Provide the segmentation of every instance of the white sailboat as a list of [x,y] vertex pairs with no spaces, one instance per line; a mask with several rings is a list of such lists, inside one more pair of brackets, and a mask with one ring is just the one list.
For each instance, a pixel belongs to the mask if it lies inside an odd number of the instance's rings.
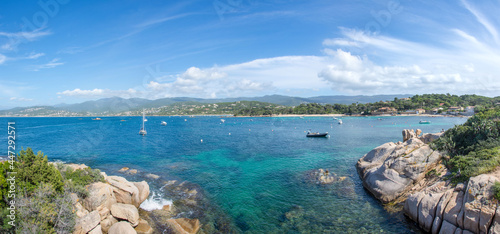
[[139,134],[144,136],[144,135],[148,134],[147,133],[145,129],[145,114],[143,109],[142,127],[141,130],[140,129]]

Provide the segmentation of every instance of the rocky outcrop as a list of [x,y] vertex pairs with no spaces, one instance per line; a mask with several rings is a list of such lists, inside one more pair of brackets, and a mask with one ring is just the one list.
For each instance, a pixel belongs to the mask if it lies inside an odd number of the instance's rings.
[[105,207],[109,210],[113,204],[117,203],[117,200],[114,194],[113,189],[111,185],[100,182],[97,182],[92,184],[87,187],[88,195],[84,202],[84,207],[88,210],[95,210],[99,207]]
[[424,137],[417,138],[413,130],[410,131],[406,130],[403,133],[403,143],[386,143],[374,149],[359,159],[356,168],[365,188],[371,192],[375,197],[385,203],[392,201],[405,194],[410,189],[413,184],[417,183],[424,178],[429,168],[436,164],[440,159],[442,155],[438,152],[433,150],[426,144],[422,141]]
[[118,204],[114,204],[111,208],[111,212],[112,216],[120,220],[125,220],[129,222],[134,227],[138,225],[139,223],[139,214],[138,210],[135,206],[128,204],[116,203]]
[[496,181],[500,181],[500,169],[488,174],[484,174],[473,177],[465,184],[452,185],[448,177],[444,177],[447,173],[446,168],[440,163],[441,153],[432,150],[428,144],[437,138],[442,134],[424,134],[419,137],[420,131],[403,130],[403,143],[387,143],[374,149],[360,159],[356,167],[366,189],[383,202],[404,203],[403,209],[405,214],[419,225],[425,231],[431,233],[500,233],[500,208],[493,196],[492,187]]
[[78,220],[75,226],[75,229],[74,233],[79,233],[77,234],[84,233],[88,233],[100,224],[100,217],[97,211],[93,211],[79,219]]
[[[142,202],[148,198],[150,193],[149,185],[145,181],[139,182],[128,182],[125,178],[116,176],[108,176],[103,172],[104,179],[109,183],[98,182],[88,185],[86,188],[88,195],[84,200],[80,200],[76,194],[71,194],[71,198],[77,218],[74,233],[83,234],[90,233],[94,234],[103,233],[153,233],[153,229],[149,226],[148,222],[140,218],[138,208]],[[80,168],[86,168],[86,165],[76,165]],[[138,230],[137,232],[134,227]]]
[[492,187],[495,182],[500,180],[500,178],[495,174],[485,174],[470,178],[466,186],[462,184],[452,187],[445,185],[445,182],[441,182],[422,191],[413,194],[409,196],[404,205],[404,210],[407,215],[419,224],[425,231],[433,233],[452,233],[457,231],[465,233],[500,233],[498,229],[498,206],[493,200]]
[[197,233],[200,228],[200,223],[198,219],[197,219],[177,218],[179,219],[171,219],[167,220],[167,222],[173,232],[173,233],[180,234],[193,234]]
[[135,234],[137,233],[134,229],[130,224],[130,223],[123,221],[115,223],[113,226],[112,225],[108,232],[110,234]]

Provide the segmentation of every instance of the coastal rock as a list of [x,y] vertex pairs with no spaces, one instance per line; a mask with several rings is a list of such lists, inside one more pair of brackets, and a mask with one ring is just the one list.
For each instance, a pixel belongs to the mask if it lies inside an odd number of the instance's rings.
[[88,214],[78,219],[76,224],[74,233],[87,233],[99,225],[101,219],[97,211],[93,211]]
[[134,229],[130,224],[130,223],[123,221],[121,221],[114,224],[109,228],[108,233],[109,234],[135,234],[137,233]]
[[138,196],[139,198],[139,204],[140,204],[146,200],[149,197],[150,193],[150,189],[148,184],[146,181],[143,181],[139,182],[131,182],[138,188],[139,192]]
[[99,206],[101,207],[98,207],[97,211],[98,211],[102,221],[104,219],[109,215],[110,215],[110,209],[108,209],[108,208],[104,206]]
[[425,134],[424,134],[420,137],[419,138],[420,140],[426,144],[428,144],[437,139],[443,135],[443,133],[427,133]]
[[153,174],[150,173],[145,176],[151,179],[155,179],[155,180],[159,178],[160,178],[160,176]]
[[[378,199],[385,203],[389,202],[404,194],[405,191],[411,189],[411,185],[415,184],[425,177],[425,173],[430,167],[438,162],[441,157],[440,153],[431,149],[430,147],[417,138],[413,137],[401,144],[387,143],[380,146],[374,149],[361,158],[356,165],[358,173],[362,180],[364,187],[368,190]],[[407,131],[410,136],[412,131]]]
[[128,167],[124,167],[120,169],[119,172],[124,172],[129,170],[129,168]]
[[78,202],[74,204],[75,209],[76,213],[75,211],[76,216],[80,218],[88,214],[90,212],[87,210],[82,206],[80,202]]
[[441,226],[440,232],[438,233],[443,234],[455,233],[455,232],[457,229],[458,228],[454,225],[446,221],[443,221],[443,222]]
[[193,234],[197,233],[200,228],[200,223],[198,219],[179,218],[177,219],[171,219],[167,220],[167,223],[171,229],[172,232],[178,234]]
[[138,173],[138,170],[136,169],[130,169],[127,173],[131,175],[134,175]]
[[110,227],[119,221],[111,215],[108,215],[105,219],[101,221],[101,228],[103,232],[107,233]]
[[120,220],[126,220],[131,223],[133,227],[137,226],[139,223],[139,214],[138,209],[134,206],[129,204],[115,203],[117,204],[113,204],[111,208],[111,212],[112,216]]
[[89,167],[84,164],[76,164],[70,163],[72,164],[64,164],[68,167],[66,168],[70,168],[74,171],[75,170],[80,170],[80,169],[82,170],[87,168]]
[[500,206],[497,206],[495,213],[494,218],[492,221],[492,224],[489,230],[489,233],[500,233]]
[[102,206],[110,209],[113,204],[117,203],[117,200],[113,191],[113,187],[107,184],[101,182],[97,182],[87,186],[88,196],[84,199],[83,204],[87,210],[95,210]]
[[421,227],[427,232],[431,231],[432,226],[435,218],[435,214],[437,206],[443,194],[439,193],[435,194],[431,193],[432,194],[424,195],[418,207],[418,222],[420,226]]
[[403,138],[403,142],[407,142],[406,141],[417,136],[414,130],[412,129],[404,129],[402,132]]
[[132,183],[126,180],[125,178],[117,176],[108,176],[105,180],[113,186],[113,191],[116,198],[117,202],[127,204],[132,204],[137,207],[139,207],[141,202],[139,198],[139,191],[137,187]]
[[340,177],[336,175],[337,174],[330,172],[327,168],[326,170],[322,169],[317,169],[319,170],[313,170],[308,172],[305,179],[312,183],[321,184],[329,184],[342,181],[346,179],[346,177]]
[[96,227],[89,232],[87,233],[90,234],[101,234],[103,233],[101,227],[101,225],[97,225]]
[[422,132],[422,130],[421,129],[417,129],[416,132],[416,137],[418,137]]
[[135,231],[139,234],[152,234],[153,232],[153,230],[146,220],[140,219],[137,227],[135,227]]

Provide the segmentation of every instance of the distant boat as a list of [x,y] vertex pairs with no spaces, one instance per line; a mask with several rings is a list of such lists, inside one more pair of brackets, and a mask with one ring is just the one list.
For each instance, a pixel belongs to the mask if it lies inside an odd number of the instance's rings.
[[168,125],[167,124],[167,122],[163,121],[161,121],[161,125],[164,126]]
[[333,120],[337,120],[339,118],[333,117]]
[[322,133],[316,132],[314,133],[310,131],[308,131],[306,135],[306,137],[326,137],[328,136],[328,132]]
[[342,120],[340,119],[339,118],[338,124],[341,125],[343,124]]
[[103,120],[100,118],[93,118],[95,119],[91,119],[94,120]]
[[187,120],[188,119],[184,119],[185,123]]
[[223,119],[219,120],[223,123],[225,122],[225,119]]
[[143,136],[147,134],[146,130],[145,129],[145,121],[146,123],[145,114],[143,110],[142,126],[141,130],[139,132],[140,135],[144,135]]
[[430,124],[430,121],[422,120],[418,122],[420,123],[418,124]]

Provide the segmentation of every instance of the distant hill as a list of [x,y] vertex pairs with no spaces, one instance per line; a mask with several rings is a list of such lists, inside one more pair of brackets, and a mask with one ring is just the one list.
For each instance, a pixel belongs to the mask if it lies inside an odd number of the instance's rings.
[[218,103],[244,101],[254,101],[286,106],[297,106],[304,103],[337,104],[368,103],[393,100],[395,97],[400,98],[410,97],[413,95],[399,95],[351,96],[322,96],[303,98],[305,97],[297,97],[278,95],[267,95],[260,97],[247,97],[231,98],[209,99],[183,97],[165,98],[153,100],[138,98],[123,99],[119,97],[105,98],[93,101],[87,101],[82,103],[72,104],[59,104],[52,106],[18,107],[6,110],[0,110],[0,115],[6,116],[17,115],[53,115],[63,114],[66,116],[105,115],[109,115],[121,113],[129,111],[135,112],[144,108],[157,108],[169,106],[178,103]]

